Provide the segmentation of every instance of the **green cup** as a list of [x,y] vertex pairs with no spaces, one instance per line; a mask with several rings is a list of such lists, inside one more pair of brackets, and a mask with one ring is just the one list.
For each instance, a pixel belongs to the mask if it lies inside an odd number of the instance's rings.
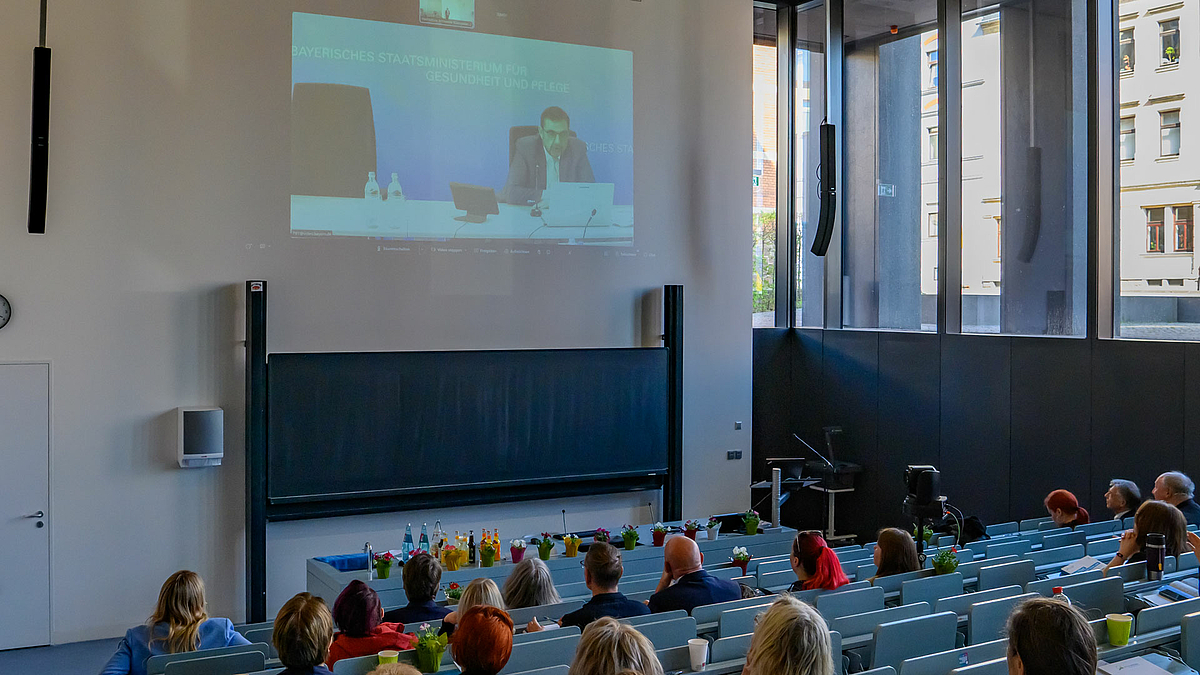
[[1131,632],[1132,622],[1132,616],[1127,614],[1118,614],[1114,613],[1106,615],[1106,620],[1109,644],[1113,646],[1124,646],[1128,644]]
[[393,650],[385,650],[378,652],[378,664],[394,663],[398,663],[399,651]]

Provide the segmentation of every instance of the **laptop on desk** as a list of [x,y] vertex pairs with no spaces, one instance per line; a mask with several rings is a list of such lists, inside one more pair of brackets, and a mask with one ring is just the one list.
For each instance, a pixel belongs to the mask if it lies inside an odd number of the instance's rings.
[[549,187],[542,193],[542,217],[547,227],[608,227],[613,224],[612,213],[614,194],[614,183],[570,183],[564,182]]

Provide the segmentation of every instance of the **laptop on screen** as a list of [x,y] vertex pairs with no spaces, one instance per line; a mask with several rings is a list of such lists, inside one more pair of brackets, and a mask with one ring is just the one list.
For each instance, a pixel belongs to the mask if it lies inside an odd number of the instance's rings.
[[543,190],[542,201],[545,205],[542,210],[542,216],[547,227],[607,227],[613,224],[612,211],[614,195],[614,183],[560,183]]

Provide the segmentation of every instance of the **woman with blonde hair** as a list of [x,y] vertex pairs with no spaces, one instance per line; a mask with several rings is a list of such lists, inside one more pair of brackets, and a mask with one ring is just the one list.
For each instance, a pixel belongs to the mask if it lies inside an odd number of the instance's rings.
[[198,574],[184,569],[171,575],[162,585],[156,606],[146,624],[129,629],[119,644],[116,652],[102,670],[100,675],[146,675],[146,661],[152,656],[246,644],[250,643],[234,630],[232,622],[224,618],[209,618],[206,609],[204,583]]
[[743,675],[833,675],[835,671],[828,627],[821,615],[811,606],[788,594],[783,594],[758,619],[747,654]]
[[454,610],[443,619],[439,633],[452,635],[459,618],[468,610],[475,606],[484,605],[495,607],[502,610],[506,609],[505,602],[498,586],[491,579],[483,578],[478,578],[471,581],[464,590]]
[[582,633],[575,657],[569,669],[569,675],[663,675],[663,669],[655,653],[654,647],[648,639],[633,627],[610,617],[604,617],[589,623]]
[[513,609],[561,603],[561,599],[555,587],[546,563],[539,558],[532,557],[525,559],[516,565],[505,582],[503,589],[503,596],[506,608]]

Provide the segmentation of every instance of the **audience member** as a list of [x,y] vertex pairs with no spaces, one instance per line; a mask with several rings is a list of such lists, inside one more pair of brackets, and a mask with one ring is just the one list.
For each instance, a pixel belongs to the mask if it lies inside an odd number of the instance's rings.
[[115,653],[101,671],[101,675],[146,675],[146,660],[155,655],[177,653],[228,646],[250,644],[245,638],[235,631],[230,620],[223,618],[209,618],[206,611],[204,580],[194,572],[183,570],[172,574],[162,585],[155,608],[146,624],[129,629],[119,643]]
[[357,579],[350,582],[335,601],[332,615],[340,632],[335,634],[326,664],[331,669],[339,659],[375,654],[382,650],[407,650],[413,647],[416,639],[414,635],[403,633],[403,624],[382,621],[383,611],[378,595],[369,585]]
[[307,592],[302,592],[290,599],[280,610],[274,622],[273,633],[273,643],[285,669],[277,675],[333,675],[324,665],[333,639],[333,620],[328,608],[322,599]]
[[[631,600],[618,591],[618,585],[623,572],[622,559],[616,548],[606,543],[600,542],[590,545],[584,560],[584,575],[586,586],[592,593],[592,598],[579,609],[563,616],[559,623],[563,626],[577,626],[582,629],[592,622],[603,617],[622,618],[649,614],[650,610],[645,604]],[[527,630],[542,630],[535,618]]]
[[793,542],[790,560],[791,566],[798,579],[790,588],[792,592],[816,589],[833,590],[850,582],[841,568],[840,562],[835,552],[827,546],[827,542],[818,534],[809,532],[801,532],[796,535]]
[[663,670],[650,641],[633,627],[610,617],[603,617],[591,623],[584,629],[573,661],[569,670],[569,675],[663,675]]
[[438,591],[442,572],[442,565],[431,555],[422,554],[413,555],[402,569],[403,586],[408,602],[406,606],[388,611],[384,616],[383,621],[404,624],[419,624],[423,622],[441,620],[452,611],[448,608],[438,605],[434,600]]
[[1061,527],[1069,527],[1073,530],[1076,526],[1088,524],[1091,520],[1088,511],[1080,506],[1076,497],[1070,491],[1059,489],[1051,492],[1044,500],[1044,505],[1055,524]]
[[1188,525],[1200,525],[1200,506],[1193,499],[1195,486],[1193,481],[1187,476],[1181,472],[1173,471],[1162,474],[1156,479],[1153,490],[1154,499],[1161,500],[1177,507],[1183,514]]
[[477,605],[461,613],[458,627],[451,640],[454,661],[463,675],[496,675],[505,667],[512,653],[514,626],[512,620],[504,610],[489,605]]
[[1097,644],[1091,627],[1079,610],[1064,602],[1047,598],[1035,598],[1026,601],[1015,608],[1007,622],[1008,650],[1008,672],[1012,675],[1095,675],[1097,668]]
[[1142,502],[1140,490],[1134,482],[1122,479],[1115,479],[1110,482],[1110,486],[1105,495],[1105,506],[1114,513],[1114,520],[1120,520],[1135,513]]
[[1143,503],[1134,515],[1134,528],[1124,533],[1121,539],[1118,552],[1105,568],[1105,573],[1113,567],[1127,563],[1145,560],[1144,548],[1148,533],[1158,533],[1166,536],[1165,555],[1176,556],[1188,550],[1187,525],[1183,515],[1176,507],[1163,501],[1151,500]]
[[873,561],[877,569],[875,576],[871,578],[872,585],[875,578],[916,571],[920,569],[915,541],[910,533],[898,528],[883,528],[878,533],[873,555]]
[[682,609],[690,613],[694,607],[714,603],[741,599],[741,588],[735,581],[718,579],[702,568],[703,557],[695,541],[682,535],[667,539],[664,549],[664,571],[655,592],[648,600],[648,607],[655,613]]
[[828,626],[822,617],[814,608],[794,597],[786,594],[781,596],[758,618],[747,654],[743,675],[833,675],[840,670],[840,662],[835,670]]
[[395,663],[379,664],[367,674],[370,675],[421,675],[421,672],[415,667],[409,664]]
[[503,597],[506,609],[512,609],[557,604],[561,601],[546,563],[537,557],[529,557],[514,566],[503,586]]
[[473,607],[480,605],[486,605],[505,610],[505,605],[499,588],[492,579],[478,578],[471,581],[464,590],[454,611],[444,617],[439,633],[452,635],[459,618],[467,611]]

